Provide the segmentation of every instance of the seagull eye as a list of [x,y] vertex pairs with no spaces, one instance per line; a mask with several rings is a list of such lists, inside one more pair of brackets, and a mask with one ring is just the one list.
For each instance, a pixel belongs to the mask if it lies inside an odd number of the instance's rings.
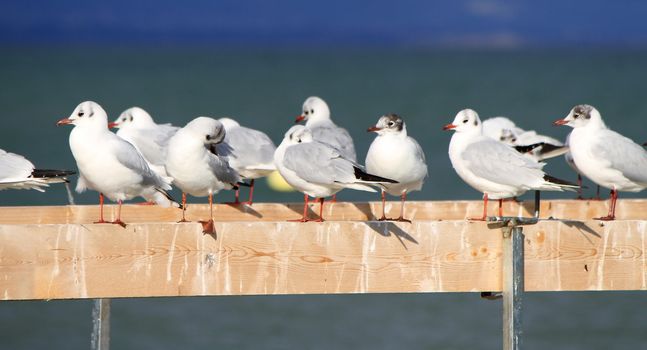
[[307,115],[309,114],[309,111],[305,111],[304,114]]
[[392,122],[391,120],[388,124],[388,126],[393,126],[394,124],[393,120]]
[[79,111],[81,112],[78,112],[77,116],[78,114],[78,117],[83,117],[84,113],[85,112]]
[[467,123],[468,121],[468,119],[466,119],[462,121],[464,122],[462,123]]
[[207,134],[205,137],[207,141],[211,140],[211,136]]
[[574,119],[577,119],[579,116],[579,114],[574,114]]

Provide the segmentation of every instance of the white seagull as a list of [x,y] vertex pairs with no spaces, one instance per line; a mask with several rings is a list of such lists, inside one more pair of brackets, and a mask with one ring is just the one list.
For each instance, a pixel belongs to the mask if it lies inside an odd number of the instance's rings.
[[519,127],[512,121],[508,118],[500,116],[483,120],[483,134],[494,139],[514,147],[518,151],[529,156],[537,161],[541,161],[550,158],[564,154],[568,151],[568,147],[558,140],[548,136],[539,134],[533,130],[525,130]]
[[305,126],[310,129],[314,140],[326,143],[339,150],[346,159],[356,162],[357,159],[353,140],[347,130],[338,126],[331,120],[329,107],[324,100],[315,96],[306,99],[303,104],[302,110],[302,114],[296,117],[296,122],[305,121]]
[[555,125],[567,125],[573,128],[569,136],[570,151],[574,162],[578,170],[595,183],[611,190],[611,200],[608,215],[604,217],[595,218],[601,220],[615,220],[615,208],[618,195],[617,191],[639,192],[647,187],[647,151],[642,147],[631,140],[614,131],[610,130],[605,124],[598,110],[589,105],[576,105],[565,118],[555,121]]
[[459,176],[468,184],[483,194],[484,205],[483,216],[471,220],[486,220],[488,199],[499,199],[499,216],[502,216],[502,200],[520,195],[529,190],[538,190],[561,191],[574,186],[545,174],[542,169],[545,164],[537,162],[523,155],[512,148],[498,141],[483,135],[483,127],[478,115],[474,110],[466,109],[459,112],[452,123],[444,126],[443,130],[455,130],[449,145],[449,156],[453,167]]
[[[240,178],[239,174],[231,168],[224,157],[218,155],[215,145],[222,142],[225,138],[225,129],[219,121],[208,117],[198,117],[191,121],[184,127],[176,132],[169,142],[166,161],[166,168],[169,175],[173,178],[173,182],[182,192],[182,205],[186,208],[186,193],[198,197],[208,196],[211,214],[209,221],[201,221],[204,233],[215,233],[213,217],[213,195],[223,189],[236,189]],[[186,222],[184,209],[181,222]]]
[[[230,118],[220,118],[219,120],[225,128],[225,137],[224,142],[216,146],[219,155],[226,157],[230,166],[238,172],[242,178],[250,180],[250,187],[249,198],[247,202],[241,203],[251,205],[253,199],[254,179],[264,177],[276,170],[273,160],[273,157],[276,147],[270,138],[264,133],[260,131],[242,126],[237,122]],[[235,204],[239,204],[239,190],[236,190],[236,199]]]
[[274,155],[274,162],[279,172],[292,187],[304,194],[304,203],[303,218],[296,220],[289,220],[302,222],[311,221],[307,216],[308,202],[308,196],[319,198],[320,208],[319,218],[313,221],[324,221],[322,217],[324,198],[332,195],[345,188],[349,188],[363,191],[376,192],[371,186],[378,186],[385,183],[395,183],[396,181],[369,174],[363,171],[358,164],[348,159],[337,149],[325,143],[313,140],[313,135],[307,127],[300,125],[296,125],[289,129]]
[[368,132],[376,132],[378,135],[371,144],[366,157],[366,171],[372,174],[395,180],[398,184],[384,184],[381,192],[382,206],[382,215],[379,221],[388,220],[385,215],[385,192],[395,196],[401,196],[401,207],[400,216],[394,220],[410,222],[410,220],[404,219],[404,205],[407,193],[413,191],[417,191],[421,189],[428,172],[424,152],[416,140],[407,135],[406,125],[401,117],[395,114],[388,114],[380,118],[375,126],[368,128]]
[[156,124],[150,114],[140,107],[133,107],[126,110],[113,122],[109,123],[109,128],[118,128],[117,135],[134,145],[141,153],[148,162],[152,170],[161,176],[167,176],[164,164],[168,141],[175,133],[180,128],[167,124]]
[[174,202],[166,191],[171,189],[170,180],[159,176],[151,170],[144,158],[134,146],[120,137],[109,131],[107,115],[103,108],[95,102],[87,101],[78,105],[69,117],[58,121],[57,125],[71,124],[75,126],[69,135],[69,144],[80,174],[76,189],[79,193],[88,188],[100,192],[100,219],[97,223],[106,223],[103,218],[103,206],[104,196],[118,202],[119,206],[116,220],[110,223],[126,226],[120,217],[122,201],[141,196],[162,205],[168,205]]
[[69,182],[67,177],[76,173],[74,171],[60,170],[35,169],[35,166],[23,156],[0,149],[0,190],[9,189],[33,189],[41,192],[52,183],[65,183]]

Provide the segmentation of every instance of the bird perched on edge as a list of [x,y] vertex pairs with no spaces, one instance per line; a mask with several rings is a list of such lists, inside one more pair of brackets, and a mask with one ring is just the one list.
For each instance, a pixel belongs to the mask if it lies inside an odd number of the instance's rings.
[[302,222],[311,221],[307,216],[308,202],[308,196],[319,198],[320,206],[319,218],[313,221],[324,221],[322,217],[324,198],[332,195],[345,188],[349,188],[363,191],[376,192],[371,186],[379,186],[385,183],[397,183],[396,181],[366,173],[358,164],[345,157],[340,151],[328,144],[314,140],[311,132],[307,127],[300,125],[295,125],[287,131],[283,140],[276,150],[274,157],[275,164],[279,172],[291,186],[304,194],[304,203],[303,218],[296,220],[289,220]]
[[301,115],[297,116],[295,122],[305,121],[305,126],[310,129],[314,140],[329,144],[340,151],[341,154],[347,159],[356,162],[357,158],[353,140],[347,130],[336,125],[331,119],[329,106],[324,100],[315,96],[306,99],[303,104]]
[[[186,193],[198,197],[208,196],[210,208],[210,220],[200,221],[203,225],[203,233],[215,233],[213,217],[213,195],[224,189],[237,189],[237,184],[240,180],[239,174],[229,166],[225,157],[218,155],[215,145],[221,143],[225,138],[225,129],[219,121],[208,117],[197,117],[181,129],[169,140],[169,144],[166,161],[166,168],[169,175],[173,178],[173,182],[182,192],[182,206],[186,207]],[[186,222],[184,208],[181,222]]]
[[[230,118],[221,118],[217,120],[223,125],[225,132],[225,137],[224,142],[216,145],[216,148],[219,155],[226,157],[229,164],[233,169],[237,171],[242,178],[250,180],[250,191],[248,201],[241,204],[252,204],[253,198],[254,180],[258,178],[264,177],[276,170],[273,160],[273,157],[276,147],[270,138],[264,133],[260,131],[242,126],[237,122]],[[239,204],[239,190],[236,190],[235,204]]]
[[100,192],[100,219],[95,223],[106,223],[103,218],[103,207],[104,195],[119,204],[116,220],[110,223],[127,226],[120,218],[122,202],[140,196],[162,205],[177,205],[166,191],[171,189],[170,179],[161,177],[150,168],[144,158],[134,146],[120,137],[109,131],[107,114],[101,106],[91,101],[86,101],[78,105],[69,117],[59,120],[57,126],[69,124],[74,125],[69,137],[69,144],[80,174],[76,189],[79,193],[88,188]]
[[48,187],[51,183],[65,183],[69,182],[67,176],[77,173],[73,171],[63,170],[56,170],[36,169],[32,163],[23,156],[0,149],[0,190],[9,189],[33,189],[44,193],[44,187]]
[[145,158],[152,170],[161,176],[167,176],[164,164],[169,139],[180,128],[167,124],[156,124],[150,114],[140,107],[133,107],[126,110],[113,122],[109,123],[109,127],[118,129],[116,134],[135,146]]
[[533,130],[525,130],[519,127],[512,121],[508,118],[499,116],[483,120],[483,134],[494,139],[511,146],[521,153],[530,157],[537,161],[540,161],[558,156],[566,153],[569,148],[560,141],[551,137],[539,134]]
[[469,185],[483,193],[484,206],[483,217],[470,220],[486,220],[488,199],[499,199],[499,216],[502,216],[502,199],[518,196],[529,190],[538,190],[561,191],[565,189],[578,187],[545,174],[542,169],[545,164],[537,162],[523,155],[512,148],[498,141],[483,135],[483,127],[478,115],[474,110],[464,109],[457,114],[453,122],[444,126],[443,130],[455,130],[449,145],[449,156],[453,167],[459,176]]
[[610,203],[608,215],[604,217],[595,218],[601,220],[614,220],[616,203],[619,191],[638,192],[647,188],[647,151],[630,139],[608,128],[605,124],[598,110],[592,106],[584,104],[573,107],[565,118],[555,121],[554,125],[567,125],[573,128],[569,136],[570,153],[577,168],[584,175],[597,184],[611,190]]
[[365,163],[367,172],[378,176],[396,180],[396,184],[387,183],[383,184],[381,192],[382,206],[382,215],[379,221],[388,220],[385,215],[385,192],[395,196],[401,196],[401,205],[400,216],[393,220],[411,222],[403,217],[407,192],[420,190],[428,172],[424,152],[416,140],[407,135],[406,125],[401,117],[395,114],[388,114],[380,118],[375,126],[368,128],[368,132],[376,132],[378,135],[371,144],[367,154]]

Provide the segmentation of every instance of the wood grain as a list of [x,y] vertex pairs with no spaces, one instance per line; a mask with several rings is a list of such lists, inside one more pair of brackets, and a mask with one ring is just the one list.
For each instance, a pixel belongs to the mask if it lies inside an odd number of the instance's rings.
[[[441,292],[499,291],[501,287],[501,230],[488,228],[486,224],[456,220],[452,221],[419,221],[412,224],[344,221],[320,223],[254,222],[217,222],[217,236],[203,235],[199,224],[151,223],[131,224],[125,229],[113,225],[83,224],[58,224],[0,225],[0,300],[216,295]],[[647,268],[645,253],[647,246],[646,221],[631,220],[606,223],[602,227],[598,221],[562,222],[550,220],[524,228],[526,253],[526,291],[600,290],[647,290]]]

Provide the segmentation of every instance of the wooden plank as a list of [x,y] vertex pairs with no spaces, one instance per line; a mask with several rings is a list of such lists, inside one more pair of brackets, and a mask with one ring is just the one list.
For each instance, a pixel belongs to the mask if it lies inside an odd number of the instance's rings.
[[[199,224],[152,223],[132,224],[125,229],[112,225],[83,224],[43,225],[0,225],[0,298],[5,300],[36,299],[218,295],[430,292],[501,291],[502,235],[500,229],[490,230],[485,223],[461,221],[420,221],[412,223],[344,222],[309,223],[265,222],[220,222],[216,224],[217,236],[203,235]],[[647,290],[647,265],[645,255],[647,247],[647,221],[630,220],[605,223],[602,227],[598,221],[572,222],[543,221],[533,226],[525,226],[525,291],[605,290]]]
[[[46,224],[91,223],[97,220],[99,215],[98,206],[94,205],[73,206],[0,207],[0,224]],[[251,206],[235,206],[220,204],[214,206],[214,215],[217,221],[226,222],[234,221],[267,222],[283,221],[301,217],[302,203],[277,204],[273,203],[256,203]],[[419,202],[413,201],[406,204],[406,217],[416,221],[451,220],[462,220],[468,217],[482,216],[482,201],[435,201]],[[608,201],[542,200],[541,218],[549,217],[576,220],[589,220],[593,218],[606,215],[608,210]],[[372,220],[381,215],[381,202],[357,203],[346,202],[326,204],[324,208],[324,218],[329,221],[361,221]],[[125,205],[122,211],[122,218],[128,223],[143,223],[174,222],[180,219],[181,213],[178,208],[162,208],[157,206]],[[618,200],[617,209],[618,220],[647,220],[647,200],[641,199]],[[529,202],[517,203],[508,201],[504,205],[504,216],[528,216],[533,214],[533,203]],[[199,220],[209,217],[209,209],[207,204],[189,204],[186,217],[190,220]],[[398,217],[400,208],[399,202],[387,202],[387,216]],[[113,218],[116,213],[116,205],[106,205],[106,218]],[[496,203],[490,203],[489,210],[490,215],[496,215],[498,209]],[[316,217],[318,210],[318,204],[314,204],[311,216]]]

